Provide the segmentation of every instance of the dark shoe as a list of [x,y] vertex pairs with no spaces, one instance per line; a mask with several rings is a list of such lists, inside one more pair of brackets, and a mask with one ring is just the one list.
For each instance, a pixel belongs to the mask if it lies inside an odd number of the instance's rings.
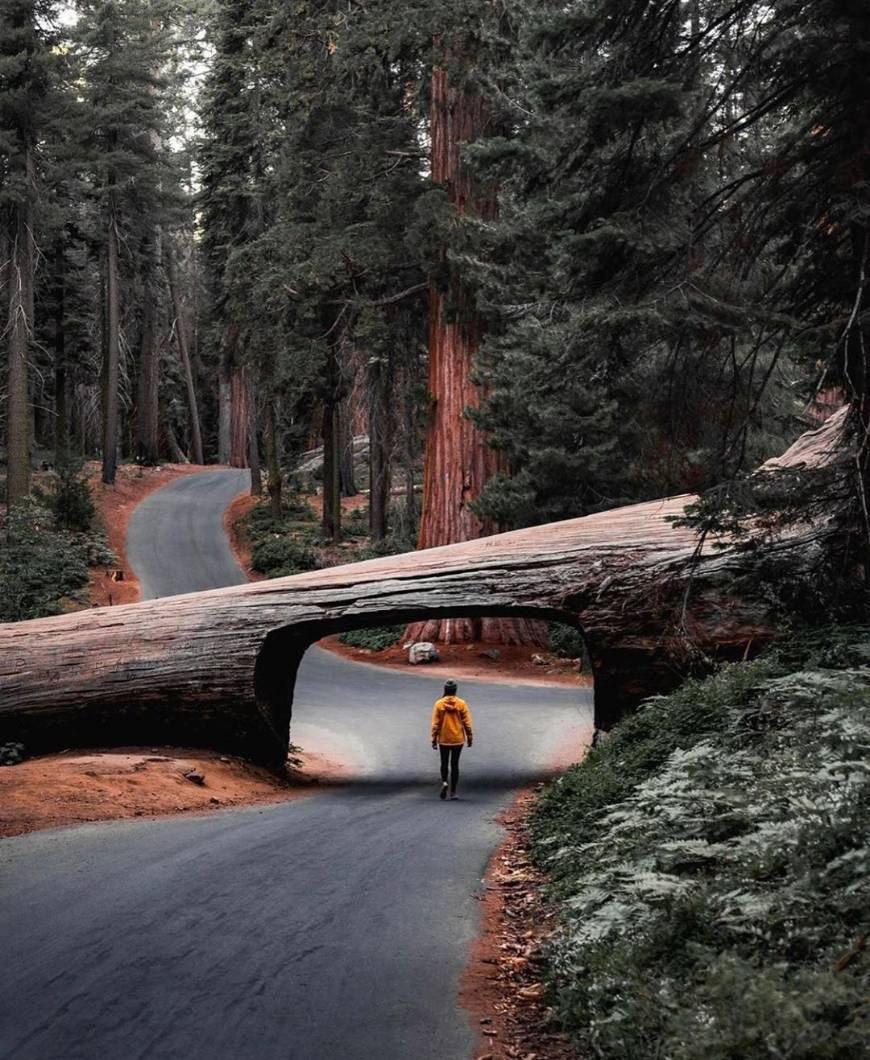
[[443,782],[440,791],[439,797],[443,800],[447,798],[448,786],[446,782]]
[[457,800],[459,796],[455,793],[451,793],[450,795],[450,799],[453,800]]

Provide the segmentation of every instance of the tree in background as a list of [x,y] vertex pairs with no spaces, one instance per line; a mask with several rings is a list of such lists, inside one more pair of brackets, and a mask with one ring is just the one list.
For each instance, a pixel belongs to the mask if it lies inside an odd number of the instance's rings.
[[8,310],[4,329],[7,347],[6,399],[7,502],[11,507],[29,493],[31,449],[30,428],[29,366],[33,350],[35,269],[38,250],[36,240],[39,170],[39,141],[49,87],[51,61],[50,44],[45,27],[54,5],[36,0],[9,0],[0,13],[0,191],[2,266],[2,287]]
[[735,99],[733,32],[714,31],[719,5],[698,3],[632,5],[616,0],[600,0],[567,10],[531,9],[505,110],[515,134],[475,148],[475,163],[503,185],[501,222],[489,241],[481,281],[493,310],[493,326],[478,369],[489,396],[477,418],[505,458],[506,470],[488,483],[479,510],[509,526],[548,521],[650,497],[698,490],[762,459],[781,446],[794,406],[784,379],[783,333],[739,308],[758,299],[774,267],[765,255],[754,260],[728,253],[734,234],[733,218],[721,216],[715,229],[704,231],[697,224],[718,184],[740,180],[760,148],[749,140],[719,149],[705,147]]
[[139,271],[135,251],[144,245],[146,257],[146,281],[151,282],[152,243],[164,174],[159,148],[164,113],[161,72],[166,64],[171,38],[167,28],[170,12],[163,0],[84,0],[80,3],[76,35],[92,133],[83,141],[101,214],[104,304],[103,369],[103,413],[102,480],[108,484],[114,483],[119,443],[122,371],[122,318],[125,271]]
[[216,5],[210,28],[215,51],[203,93],[202,113],[203,141],[199,156],[202,173],[202,203],[203,259],[207,271],[208,315],[212,361],[216,362],[219,381],[217,447],[219,462],[246,466],[250,425],[240,323],[231,308],[230,293],[233,254],[246,246],[257,209],[257,191],[253,182],[254,162],[264,130],[258,119],[254,73],[258,61],[252,51],[252,35],[256,27],[256,0],[222,0]]
[[[418,547],[427,548],[467,541],[495,532],[500,526],[476,505],[488,482],[503,468],[503,458],[489,443],[479,423],[468,414],[480,405],[481,393],[474,375],[474,366],[486,326],[476,291],[467,274],[466,255],[479,244],[479,239],[464,240],[469,220],[474,231],[486,230],[498,217],[498,192],[494,181],[475,175],[461,156],[465,146],[492,137],[498,127],[477,69],[492,63],[492,54],[480,36],[467,32],[464,10],[439,11],[446,26],[435,38],[435,60],[431,72],[430,148],[431,178],[446,200],[442,219],[445,241],[438,249],[429,284],[428,415],[425,450],[422,510]],[[544,645],[547,636],[543,624],[523,620],[454,618],[412,624],[407,631],[408,639],[454,642],[482,639],[496,643]],[[493,14],[486,5],[479,10],[483,35],[492,30]]]

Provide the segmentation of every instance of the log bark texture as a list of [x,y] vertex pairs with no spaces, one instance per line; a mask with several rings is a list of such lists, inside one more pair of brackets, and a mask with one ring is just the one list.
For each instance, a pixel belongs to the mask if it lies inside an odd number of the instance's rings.
[[[20,739],[32,751],[93,744],[165,742],[226,749],[280,769],[286,759],[295,675],[306,647],[325,636],[354,628],[460,616],[547,619],[572,623],[584,630],[595,672],[595,725],[606,730],[643,697],[675,687],[703,652],[708,659],[737,658],[777,633],[765,597],[734,596],[731,576],[744,562],[736,552],[705,547],[695,563],[698,543],[692,530],[671,525],[692,497],[681,496],[453,545],[256,583],[0,626],[0,743]],[[839,415],[777,462],[779,467],[810,462],[843,423]],[[791,537],[780,546],[792,555],[800,543]]]

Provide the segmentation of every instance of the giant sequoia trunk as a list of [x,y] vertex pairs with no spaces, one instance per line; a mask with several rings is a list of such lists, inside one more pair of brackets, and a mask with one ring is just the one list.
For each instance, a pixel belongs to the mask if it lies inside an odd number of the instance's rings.
[[244,468],[248,466],[250,419],[250,397],[246,369],[242,366],[234,366],[230,376],[230,418],[229,463],[231,467]]
[[[446,288],[434,279],[430,286],[428,391],[432,398],[426,437],[422,514],[418,545],[422,549],[471,540],[496,532],[497,528],[479,518],[471,508],[487,482],[499,469],[497,456],[465,411],[479,404],[480,395],[471,375],[483,331],[473,298],[460,277],[448,266],[449,281]],[[445,67],[433,70],[431,123],[432,179],[444,187],[457,212],[492,220],[498,212],[494,191],[475,188],[468,170],[460,164],[460,145],[481,138],[489,121],[483,97],[451,86]],[[408,630],[407,639],[443,641],[449,643],[483,639],[497,643],[542,645],[547,635],[542,624],[519,620],[446,619],[414,624]]]
[[[781,632],[781,619],[764,584],[747,574],[757,569],[758,555],[699,541],[693,529],[673,523],[696,498],[685,496],[658,500],[419,554],[415,552],[283,578],[26,622],[0,624],[0,743],[19,739],[33,752],[75,746],[163,742],[220,748],[283,768],[286,761],[295,676],[305,648],[323,637],[340,631],[408,621],[411,617],[486,614],[534,615],[576,623],[585,633],[595,676],[595,725],[606,730],[646,696],[671,689],[689,672],[706,670],[715,660],[739,659]],[[828,531],[823,521],[790,529],[766,546],[769,558],[804,578],[816,571],[820,538]],[[802,437],[783,457],[766,465],[804,469],[823,466],[841,455],[845,415],[841,412],[818,430]],[[863,571],[854,572],[856,586],[863,585]]]
[[30,337],[33,329],[33,283],[34,261],[32,199],[30,189],[33,173],[29,151],[25,160],[28,189],[22,202],[14,207],[11,256],[7,273],[9,288],[7,400],[7,504],[12,505],[28,494],[30,485],[30,420],[28,374]]

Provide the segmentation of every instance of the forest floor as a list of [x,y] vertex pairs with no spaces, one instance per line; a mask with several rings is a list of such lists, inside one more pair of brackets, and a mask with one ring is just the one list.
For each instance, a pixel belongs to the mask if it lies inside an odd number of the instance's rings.
[[317,793],[319,783],[340,780],[342,767],[324,756],[306,753],[304,768],[288,770],[287,780],[235,757],[207,751],[170,747],[75,750],[37,757],[0,769],[0,837],[96,821],[207,812],[245,805],[281,802]]

